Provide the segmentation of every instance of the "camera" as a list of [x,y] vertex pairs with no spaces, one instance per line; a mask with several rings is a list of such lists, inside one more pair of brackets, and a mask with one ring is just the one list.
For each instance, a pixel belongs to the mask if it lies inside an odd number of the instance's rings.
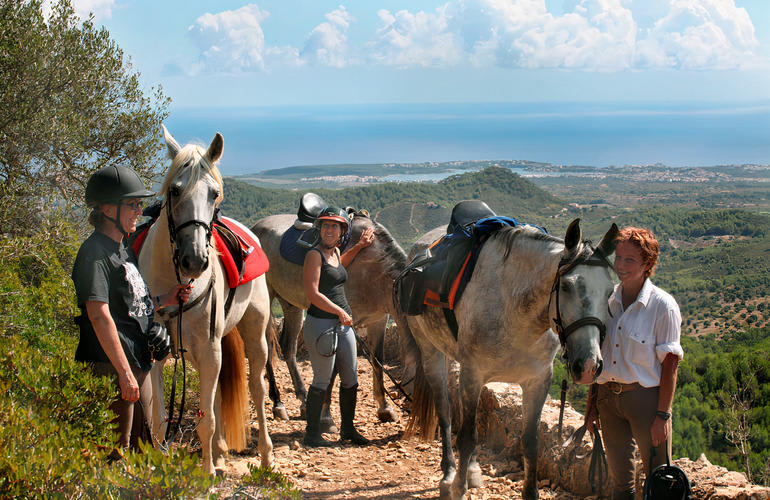
[[159,323],[153,322],[147,332],[148,344],[152,359],[155,361],[161,361],[167,357],[171,350],[170,341],[170,337],[166,328]]

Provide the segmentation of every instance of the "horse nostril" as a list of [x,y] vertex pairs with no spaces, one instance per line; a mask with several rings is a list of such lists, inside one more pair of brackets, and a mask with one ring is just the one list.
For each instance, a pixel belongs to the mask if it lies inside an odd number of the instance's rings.
[[205,271],[207,268],[209,264],[209,260],[207,256],[204,260],[202,268],[202,271]]
[[190,265],[190,260],[189,256],[184,256],[181,260],[181,266],[186,269],[188,269]]
[[603,367],[603,360],[599,360],[597,366],[595,374],[595,377],[597,377],[601,374]]
[[572,372],[578,376],[582,375],[583,368],[583,364],[579,361],[575,361],[572,365]]

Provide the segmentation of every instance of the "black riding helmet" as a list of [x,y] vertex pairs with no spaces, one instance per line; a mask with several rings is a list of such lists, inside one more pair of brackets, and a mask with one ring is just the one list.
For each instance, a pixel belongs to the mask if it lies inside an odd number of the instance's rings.
[[329,206],[322,210],[316,219],[314,224],[319,230],[323,220],[328,220],[340,223],[342,226],[342,234],[348,233],[349,221],[346,211],[337,207]]
[[136,172],[130,168],[118,165],[111,165],[102,168],[92,174],[87,183],[85,194],[85,201],[90,207],[105,203],[116,203],[123,199],[130,198],[144,198],[154,196],[154,193],[146,189],[144,184]]
[[115,166],[111,165],[103,167],[90,176],[86,186],[85,199],[88,206],[95,207],[101,204],[116,203],[118,208],[115,219],[105,216],[103,217],[111,221],[125,237],[129,236],[124,230],[120,222],[121,200],[129,198],[144,198],[154,196],[154,193],[146,189],[144,184],[136,172],[130,168],[119,165]]

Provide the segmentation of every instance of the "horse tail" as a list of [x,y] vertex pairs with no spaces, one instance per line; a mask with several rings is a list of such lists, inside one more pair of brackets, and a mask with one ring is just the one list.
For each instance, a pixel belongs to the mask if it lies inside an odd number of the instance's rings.
[[405,428],[403,437],[407,439],[419,433],[422,440],[429,441],[434,439],[438,425],[437,413],[435,407],[433,392],[426,378],[422,362],[422,354],[409,326],[405,315],[396,306],[396,318],[399,330],[399,346],[404,367],[404,373],[408,375],[409,371],[413,371],[413,388],[410,415]]
[[221,408],[226,440],[229,448],[239,452],[247,446],[246,431],[246,421],[248,413],[248,396],[245,353],[244,344],[240,334],[237,328],[233,328],[227,335],[222,338],[222,365],[219,377],[219,387],[221,391]]

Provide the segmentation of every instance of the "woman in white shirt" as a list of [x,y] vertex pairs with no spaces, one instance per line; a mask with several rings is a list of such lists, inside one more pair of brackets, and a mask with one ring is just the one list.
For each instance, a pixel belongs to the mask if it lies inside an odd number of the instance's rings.
[[628,226],[619,232],[615,254],[615,270],[620,280],[609,300],[610,319],[606,338],[602,346],[604,366],[594,388],[590,391],[586,419],[589,427],[601,425],[609,468],[612,494],[611,498],[617,500],[632,500],[634,496],[634,440],[638,447],[647,471],[665,462],[671,450],[671,410],[676,384],[678,364],[684,355],[680,343],[681,317],[678,305],[672,296],[654,285],[649,278],[653,273],[659,253],[658,242],[649,230]]

